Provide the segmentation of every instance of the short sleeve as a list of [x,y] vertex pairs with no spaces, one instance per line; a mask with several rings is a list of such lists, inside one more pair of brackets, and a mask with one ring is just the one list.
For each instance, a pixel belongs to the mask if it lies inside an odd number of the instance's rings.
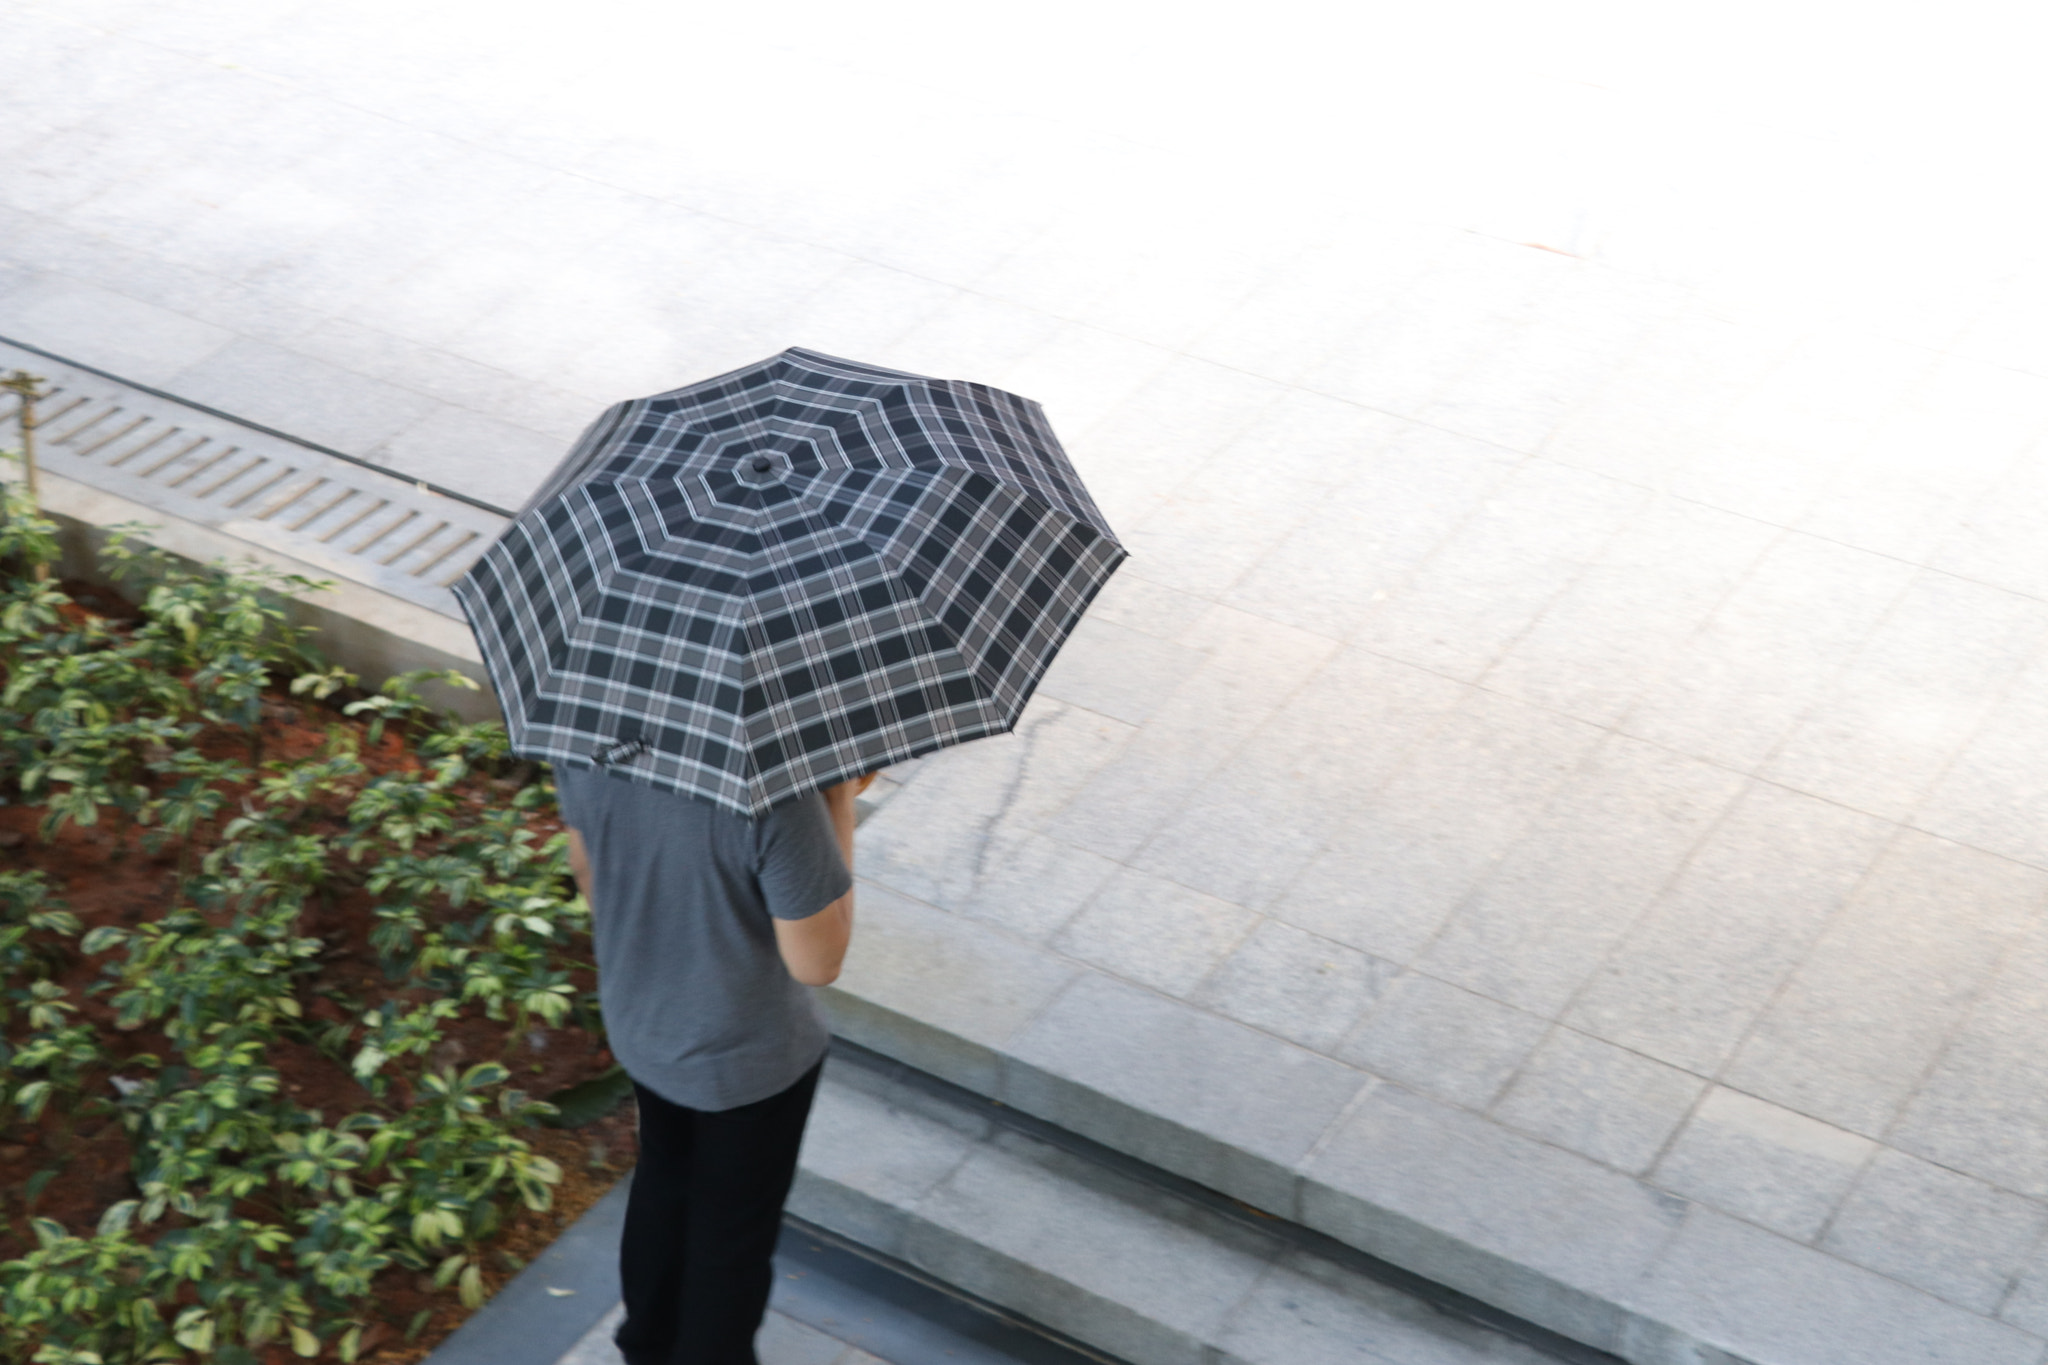
[[822,793],[815,792],[777,807],[759,819],[756,834],[758,859],[757,877],[765,905],[773,918],[784,920],[802,920],[819,912],[851,890],[852,882],[833,829],[829,811]]

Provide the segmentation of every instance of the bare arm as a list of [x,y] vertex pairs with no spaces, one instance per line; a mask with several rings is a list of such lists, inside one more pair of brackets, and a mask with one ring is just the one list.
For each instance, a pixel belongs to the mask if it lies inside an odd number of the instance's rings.
[[568,839],[567,856],[572,876],[586,903],[594,905],[592,893],[590,868],[586,847],[579,831],[571,827],[564,827]]
[[[837,979],[849,944],[853,922],[854,893],[852,889],[818,913],[801,920],[777,920],[773,922],[779,951],[788,970],[797,981],[810,986],[828,985]],[[874,774],[826,788],[824,795],[848,872],[853,870],[853,839],[855,823],[855,797],[869,786]]]

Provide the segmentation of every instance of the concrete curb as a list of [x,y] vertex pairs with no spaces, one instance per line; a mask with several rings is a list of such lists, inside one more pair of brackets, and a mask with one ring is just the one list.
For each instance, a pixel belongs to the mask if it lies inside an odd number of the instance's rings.
[[432,685],[424,695],[469,721],[498,720],[500,713],[472,635],[465,624],[291,556],[182,519],[48,471],[41,472],[42,513],[59,527],[62,575],[117,589],[99,556],[113,526],[138,522],[150,528],[135,538],[197,566],[214,562],[249,563],[331,584],[326,590],[289,599],[288,619],[316,630],[315,645],[323,656],[357,673],[370,688],[396,673],[425,668],[457,670],[479,682],[476,691]]
[[619,1182],[427,1357],[431,1365],[554,1365],[619,1301],[618,1248],[630,1186],[630,1174]]

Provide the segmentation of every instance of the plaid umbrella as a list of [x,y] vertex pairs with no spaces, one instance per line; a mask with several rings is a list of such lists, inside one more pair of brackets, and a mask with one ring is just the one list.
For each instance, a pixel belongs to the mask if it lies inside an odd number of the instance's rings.
[[951,744],[1010,730],[1052,658],[1125,554],[1075,474],[1036,402],[979,384],[937,380],[797,350],[663,395],[616,404],[590,428],[497,541],[455,585],[502,703],[515,753],[575,765],[608,764],[653,785],[713,801],[752,818],[787,798]]

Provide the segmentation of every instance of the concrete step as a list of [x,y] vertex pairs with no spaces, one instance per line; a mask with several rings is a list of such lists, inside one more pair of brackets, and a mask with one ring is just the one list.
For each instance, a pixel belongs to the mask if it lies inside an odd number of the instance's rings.
[[810,1124],[790,1208],[791,1214],[1129,1365],[1553,1365],[1562,1360],[1587,1365],[1614,1359],[1415,1278],[1309,1231],[1262,1215],[1213,1192],[859,1048],[836,1045]]
[[[1601,1354],[1093,1143],[844,1042],[834,1044],[809,1127],[777,1260],[776,1293],[757,1345],[763,1365],[1553,1365],[1615,1365]],[[436,1351],[427,1365],[619,1365],[611,1339],[620,1317],[616,1261],[628,1176]]]

